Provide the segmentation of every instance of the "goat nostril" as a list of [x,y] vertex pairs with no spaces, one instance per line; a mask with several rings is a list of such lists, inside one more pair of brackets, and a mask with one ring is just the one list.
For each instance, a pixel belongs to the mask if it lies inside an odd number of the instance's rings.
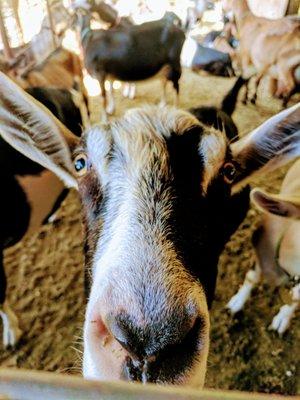
[[125,323],[123,323],[123,321],[119,319],[119,316],[108,315],[105,319],[108,328],[113,337],[123,346],[126,346],[128,341],[129,330]]
[[94,325],[94,331],[98,338],[99,337],[100,338],[102,342],[101,342],[103,347],[108,343],[109,337],[109,332],[101,317],[98,317],[94,319],[90,323]]

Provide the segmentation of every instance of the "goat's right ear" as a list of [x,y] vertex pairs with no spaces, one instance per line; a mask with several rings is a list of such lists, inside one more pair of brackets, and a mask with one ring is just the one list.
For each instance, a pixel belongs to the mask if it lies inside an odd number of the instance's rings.
[[252,179],[254,175],[270,172],[286,164],[300,155],[300,102],[294,106],[289,108],[270,118],[252,132],[232,144],[231,148],[233,156],[239,166],[237,175],[234,182],[233,191],[237,192]]
[[45,107],[24,91],[4,74],[0,72],[0,136],[13,147],[18,151],[27,157],[53,172],[64,182],[67,187],[72,187],[77,188],[77,182],[75,178],[75,172],[71,158],[72,151],[80,140],[73,134]]

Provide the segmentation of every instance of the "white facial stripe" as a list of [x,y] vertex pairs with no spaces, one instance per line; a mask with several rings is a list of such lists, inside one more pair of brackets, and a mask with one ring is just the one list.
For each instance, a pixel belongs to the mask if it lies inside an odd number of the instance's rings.
[[225,159],[227,147],[226,139],[226,135],[212,129],[209,134],[205,134],[202,139],[199,146],[199,153],[203,156],[204,166],[204,173],[202,185],[204,194],[206,193],[209,185],[212,180],[217,174]]

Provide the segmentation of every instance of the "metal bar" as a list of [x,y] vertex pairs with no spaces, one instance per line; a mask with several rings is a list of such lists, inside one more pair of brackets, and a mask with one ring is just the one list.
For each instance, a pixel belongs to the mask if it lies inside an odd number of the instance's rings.
[[2,13],[3,2],[0,0],[0,33],[4,48],[4,55],[7,61],[8,61],[12,60],[13,56],[12,50],[11,50],[7,33],[4,21],[3,12]]
[[[71,376],[60,374],[27,370],[0,369],[0,397],[16,400],[91,400],[154,400],[251,400],[276,400],[290,399],[290,397],[243,392],[204,390],[203,391],[172,386],[167,387],[148,384],[144,385],[136,383],[116,382],[101,382],[85,380],[79,377]],[[292,400],[300,399],[296,395]]]
[[53,44],[55,50],[57,47],[57,42],[56,38],[55,29],[53,21],[51,9],[50,4],[50,0],[46,0],[47,10],[50,26],[50,31],[51,29]]

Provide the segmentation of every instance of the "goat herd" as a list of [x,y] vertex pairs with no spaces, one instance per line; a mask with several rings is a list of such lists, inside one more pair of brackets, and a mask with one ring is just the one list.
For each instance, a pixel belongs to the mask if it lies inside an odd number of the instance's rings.
[[[168,14],[160,20],[135,25],[128,19],[118,18],[111,29],[91,30],[91,11],[97,4],[81,1],[76,10],[76,24],[79,28],[84,64],[88,72],[99,81],[106,113],[114,113],[112,86],[107,90],[106,81],[120,80],[129,84],[127,94],[133,96],[134,82],[160,75],[165,93],[167,80],[172,83],[178,99],[182,64],[216,73],[241,70],[241,74],[219,107],[198,107],[186,111],[163,104],[130,109],[121,117],[108,122],[108,117],[81,135],[82,115],[89,116],[87,94],[84,87],[80,59],[67,50],[59,49],[44,62],[21,78],[10,79],[7,74],[0,74],[0,124],[1,176],[5,193],[0,199],[1,211],[0,250],[11,246],[49,220],[67,194],[66,187],[78,190],[81,203],[84,232],[85,286],[88,299],[84,325],[83,375],[87,378],[187,385],[201,388],[204,384],[209,346],[209,310],[214,298],[219,257],[229,239],[246,216],[250,198],[263,214],[262,222],[253,239],[257,262],[254,269],[249,271],[242,286],[226,306],[234,313],[240,311],[263,274],[271,276],[277,285],[290,278],[295,280],[289,304],[284,304],[272,321],[272,328],[282,334],[286,331],[300,302],[300,285],[297,281],[300,263],[300,162],[296,161],[285,176],[280,193],[272,194],[257,188],[250,190],[249,181],[255,175],[263,175],[297,158],[300,153],[300,104],[287,108],[241,138],[232,117],[240,88],[255,76],[254,103],[259,80],[267,74],[271,76],[276,96],[282,98],[285,106],[300,83],[300,19],[292,16],[273,21],[256,17],[250,11],[245,0],[224,1],[224,8],[234,14],[239,43],[236,50],[226,35],[215,34],[219,43],[230,47],[230,54],[238,68],[233,68],[229,55],[205,47],[185,34],[176,16]],[[17,318],[6,298],[6,279],[1,254],[0,279],[0,314],[2,318],[4,346],[14,346],[22,335]],[[42,191],[43,204],[38,200]]]

